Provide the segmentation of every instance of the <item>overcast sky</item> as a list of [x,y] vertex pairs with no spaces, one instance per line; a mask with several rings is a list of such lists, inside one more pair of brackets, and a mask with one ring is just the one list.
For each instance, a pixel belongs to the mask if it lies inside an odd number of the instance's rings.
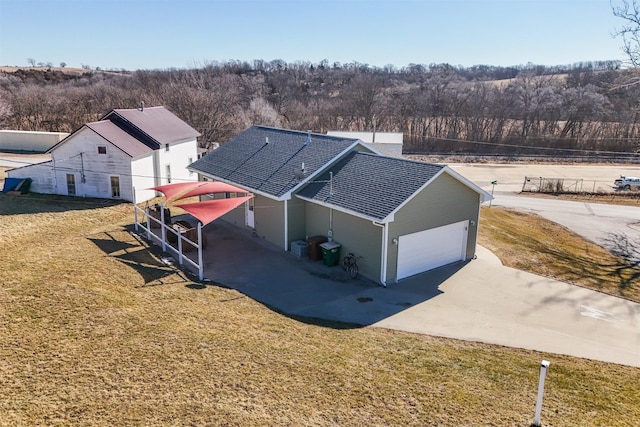
[[611,35],[623,22],[612,14],[609,0],[164,0],[0,0],[0,65],[28,65],[28,58],[55,65],[65,62],[68,67],[92,66],[107,69],[148,69],[187,68],[214,61],[263,59],[267,61],[281,59],[287,62],[302,61],[357,62],[374,66],[443,63],[467,66],[480,64],[505,66],[531,63],[547,65],[557,65],[594,60],[624,60],[620,40]]

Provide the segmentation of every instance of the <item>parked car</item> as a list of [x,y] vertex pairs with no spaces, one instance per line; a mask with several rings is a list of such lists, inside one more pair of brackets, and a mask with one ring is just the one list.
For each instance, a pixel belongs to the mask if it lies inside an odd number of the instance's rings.
[[630,177],[620,176],[620,178],[614,181],[614,187],[619,190],[632,190],[630,189],[640,190],[640,178],[634,177]]

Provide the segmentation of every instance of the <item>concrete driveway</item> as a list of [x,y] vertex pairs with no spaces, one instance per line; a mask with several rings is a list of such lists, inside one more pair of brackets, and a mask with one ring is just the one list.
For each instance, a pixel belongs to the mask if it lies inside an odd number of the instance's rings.
[[305,319],[312,318],[344,322],[356,326],[372,326],[562,354],[640,367],[640,304],[613,297],[502,266],[499,260],[485,248],[479,248],[477,260],[449,265],[384,288],[366,279],[350,280],[340,267],[326,267],[322,262],[298,258],[218,219],[206,228],[209,245],[205,252],[205,276],[214,282],[234,289],[289,316]]

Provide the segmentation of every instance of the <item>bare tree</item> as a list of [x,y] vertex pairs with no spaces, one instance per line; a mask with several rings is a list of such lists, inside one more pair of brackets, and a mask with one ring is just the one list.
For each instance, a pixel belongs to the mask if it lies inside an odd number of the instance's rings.
[[36,60],[33,58],[27,58],[27,63],[33,67],[35,67],[36,63]]
[[640,4],[635,0],[611,0],[610,4],[612,8],[614,16],[621,18],[625,22],[623,26],[614,33],[614,36],[621,37],[623,41],[623,50],[635,68],[640,65]]

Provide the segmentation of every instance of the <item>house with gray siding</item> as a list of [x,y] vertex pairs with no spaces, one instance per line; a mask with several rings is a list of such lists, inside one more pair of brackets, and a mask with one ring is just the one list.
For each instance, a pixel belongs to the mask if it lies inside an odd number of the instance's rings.
[[357,139],[257,126],[253,126],[189,166],[188,168],[210,179],[226,182],[251,192],[256,198],[222,218],[238,226],[250,228],[259,236],[285,250],[290,250],[292,242],[320,235],[341,244],[342,255],[352,252],[361,258],[358,263],[362,274],[386,286],[413,275],[454,262],[471,259],[475,255],[480,207],[481,203],[492,198],[489,194],[445,165],[438,165],[385,156]]

